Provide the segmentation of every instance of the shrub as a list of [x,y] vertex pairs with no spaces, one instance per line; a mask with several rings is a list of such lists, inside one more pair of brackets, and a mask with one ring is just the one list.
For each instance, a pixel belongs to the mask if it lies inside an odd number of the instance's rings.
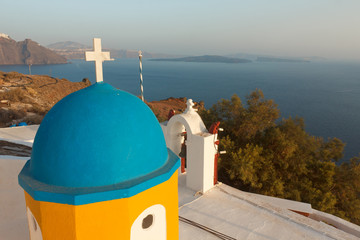
[[12,102],[23,102],[25,101],[27,97],[26,96],[26,92],[23,90],[19,88],[15,88],[9,91],[1,92],[0,95],[0,99],[3,100],[10,100]]
[[26,111],[36,113],[41,115],[45,115],[46,111],[45,108],[37,104],[33,104],[31,108]]
[[12,121],[20,119],[24,118],[26,114],[24,111],[18,111],[10,110],[0,109],[0,125],[4,127],[8,125],[11,125]]
[[28,116],[23,120],[29,125],[36,124],[40,124],[42,121],[44,117],[43,115],[33,114],[35,115]]

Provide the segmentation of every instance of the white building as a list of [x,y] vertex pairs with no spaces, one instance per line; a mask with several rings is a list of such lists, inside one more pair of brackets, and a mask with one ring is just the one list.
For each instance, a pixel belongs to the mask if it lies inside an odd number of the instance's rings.
[[0,33],[0,39],[2,37],[3,38],[10,39],[9,35],[2,33]]

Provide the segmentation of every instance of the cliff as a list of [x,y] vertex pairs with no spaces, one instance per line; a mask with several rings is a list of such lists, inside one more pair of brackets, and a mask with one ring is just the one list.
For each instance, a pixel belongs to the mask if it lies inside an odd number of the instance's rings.
[[17,42],[13,39],[4,37],[0,37],[0,65],[26,65],[30,64],[34,65],[47,64],[63,64],[68,62],[65,57],[59,55],[53,51],[42,46],[36,42],[32,41],[31,39],[27,39],[23,41]]

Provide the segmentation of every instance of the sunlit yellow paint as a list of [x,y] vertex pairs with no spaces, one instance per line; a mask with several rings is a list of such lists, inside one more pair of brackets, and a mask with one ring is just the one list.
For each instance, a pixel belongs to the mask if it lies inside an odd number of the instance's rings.
[[132,197],[89,204],[81,205],[71,205],[37,201],[25,192],[26,204],[29,207],[39,224],[43,235],[44,240],[100,240],[130,239],[130,231],[132,224],[141,213],[147,208],[156,204],[160,204],[164,206],[166,210],[167,232],[167,240],[177,240],[179,235],[178,228],[178,173],[176,171],[169,180],[157,186],[151,188]]

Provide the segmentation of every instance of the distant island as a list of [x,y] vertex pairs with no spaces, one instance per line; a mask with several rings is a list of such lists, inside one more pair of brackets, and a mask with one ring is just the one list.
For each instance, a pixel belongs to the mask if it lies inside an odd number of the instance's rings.
[[220,56],[214,55],[205,55],[203,56],[186,57],[180,58],[170,58],[154,59],[150,59],[150,61],[167,61],[186,62],[205,62],[224,63],[249,63],[253,61],[247,59],[233,58]]
[[309,60],[297,59],[287,59],[283,58],[269,57],[257,57],[256,61],[261,62],[281,62],[298,63],[306,63],[310,62]]

